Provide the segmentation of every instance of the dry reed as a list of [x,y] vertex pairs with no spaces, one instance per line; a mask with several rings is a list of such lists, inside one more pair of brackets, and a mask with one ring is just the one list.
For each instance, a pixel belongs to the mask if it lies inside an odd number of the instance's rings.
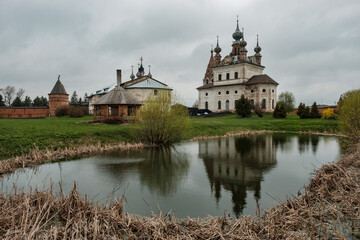
[[360,145],[357,146],[336,163],[323,166],[316,173],[308,185],[298,197],[294,197],[283,202],[278,206],[272,208],[261,216],[256,217],[244,216],[239,219],[235,219],[227,217],[212,217],[200,219],[178,219],[170,214],[163,215],[162,213],[149,217],[143,217],[126,214],[123,207],[124,197],[118,199],[103,206],[98,203],[89,201],[87,197],[81,197],[75,186],[72,191],[66,196],[60,193],[56,195],[50,190],[41,192],[36,190],[30,193],[25,193],[14,191],[8,194],[0,192],[0,236],[4,239],[344,239],[352,237],[359,237],[360,219]]
[[86,145],[74,147],[66,147],[68,148],[54,150],[50,149],[40,150],[36,147],[27,154],[0,161],[0,176],[4,174],[13,172],[18,168],[28,167],[61,160],[71,159],[77,157],[90,155],[108,151],[123,150],[130,150],[143,148],[145,146],[141,143],[137,143],[133,144],[127,143],[121,143],[113,145],[103,145],[99,142],[94,145]]
[[226,133],[225,135],[217,136],[203,136],[195,137],[189,140],[192,141],[198,141],[205,140],[222,138],[235,137],[246,136],[263,134],[268,133],[272,133],[275,131],[270,131],[264,130],[254,131],[249,130],[245,131],[235,132]]

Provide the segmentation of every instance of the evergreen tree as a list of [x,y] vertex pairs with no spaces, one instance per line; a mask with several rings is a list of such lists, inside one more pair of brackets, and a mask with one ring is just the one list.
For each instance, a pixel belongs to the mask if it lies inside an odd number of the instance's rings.
[[47,98],[42,96],[40,99],[40,103],[41,101],[40,106],[48,106],[48,102]]
[[88,106],[86,105],[88,105],[88,101],[89,101],[87,93],[85,93],[84,96],[84,105]]
[[305,104],[301,103],[300,103],[298,107],[297,113],[296,114],[301,118],[303,118],[305,111]]
[[274,110],[273,115],[274,118],[286,118],[287,114],[285,107],[285,104],[282,102],[278,102]]
[[240,116],[245,117],[250,116],[251,112],[251,103],[249,99],[245,98],[246,97],[242,94],[240,99],[239,99],[235,101],[235,105],[236,113]]
[[5,106],[5,103],[2,95],[0,93],[0,107],[3,106]]
[[16,97],[12,103],[11,106],[18,107],[23,106],[23,102],[21,101],[20,97]]
[[310,111],[310,110],[309,106],[306,106],[305,109],[304,113],[303,118],[311,118]]
[[26,96],[24,101],[23,104],[23,105],[28,107],[32,105],[31,104],[32,102],[30,97],[28,96]]
[[81,96],[78,101],[77,105],[81,105],[79,106],[83,105],[83,102]]
[[71,97],[70,104],[71,105],[77,105],[78,103],[78,96],[76,92],[77,91],[74,91]]
[[32,105],[35,106],[41,106],[41,100],[38,96],[34,98]]
[[314,102],[311,108],[310,117],[313,118],[321,118],[322,116],[318,109],[316,102]]

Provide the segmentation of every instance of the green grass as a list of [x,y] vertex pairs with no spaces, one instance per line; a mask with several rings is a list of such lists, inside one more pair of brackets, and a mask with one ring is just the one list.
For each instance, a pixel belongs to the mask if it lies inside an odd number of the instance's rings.
[[[40,149],[49,148],[60,148],[68,146],[74,146],[82,144],[90,144],[99,142],[104,143],[115,143],[120,141],[131,142],[136,141],[136,130],[138,126],[135,124],[119,125],[105,124],[92,124],[82,123],[93,119],[91,116],[80,118],[72,118],[66,117],[51,119],[52,118],[36,119],[0,119],[0,159],[2,159],[28,152],[37,145]],[[240,118],[235,115],[226,115],[226,116],[210,118],[192,118],[190,122],[191,124],[191,130],[187,136],[188,139],[198,136],[202,136],[223,135],[229,132],[245,130],[264,130],[287,131],[337,131],[337,121],[330,121],[322,119],[300,119],[295,115],[290,115],[285,119],[274,119],[271,115],[267,115],[262,118],[255,116],[248,118]]]

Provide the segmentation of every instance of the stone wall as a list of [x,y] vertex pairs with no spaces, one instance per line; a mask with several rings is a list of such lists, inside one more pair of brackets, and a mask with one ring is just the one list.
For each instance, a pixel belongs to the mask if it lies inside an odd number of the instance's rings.
[[[240,98],[243,93],[249,100],[254,100],[254,104],[262,104],[263,99],[267,100],[266,101],[266,109],[264,109],[264,112],[272,112],[276,106],[277,90],[277,86],[272,84],[264,84],[246,85],[236,84],[238,85],[219,86],[207,89],[199,89],[199,93],[198,106],[199,109],[206,109],[206,101],[209,110],[213,112],[235,111],[235,100],[241,99]],[[218,108],[218,104],[219,100],[221,103],[221,109]],[[228,110],[227,107],[227,100],[228,102]]]
[[0,118],[37,118],[49,116],[50,112],[50,111],[49,107],[0,107]]

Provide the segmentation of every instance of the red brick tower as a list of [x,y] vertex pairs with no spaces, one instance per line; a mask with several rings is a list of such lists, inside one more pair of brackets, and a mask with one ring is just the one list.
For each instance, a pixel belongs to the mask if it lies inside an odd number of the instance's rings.
[[63,85],[60,80],[60,74],[57,81],[50,94],[48,94],[49,96],[49,100],[50,116],[55,116],[55,109],[61,106],[65,106],[69,105],[68,100],[68,95]]

